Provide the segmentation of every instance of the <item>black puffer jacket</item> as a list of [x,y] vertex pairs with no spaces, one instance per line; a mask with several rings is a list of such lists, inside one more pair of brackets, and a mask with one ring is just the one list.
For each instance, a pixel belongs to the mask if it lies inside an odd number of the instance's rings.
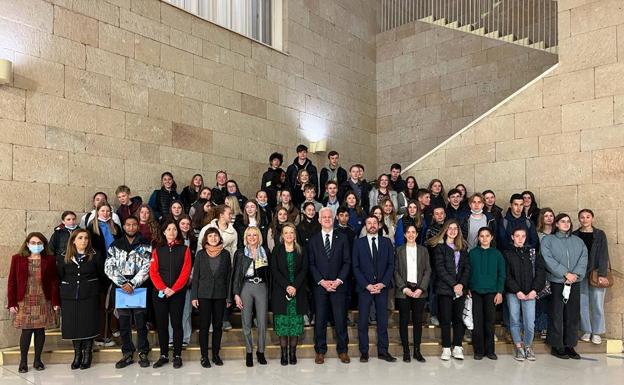
[[505,250],[503,254],[506,262],[506,274],[505,291],[511,293],[518,293],[520,291],[526,295],[533,290],[538,293],[544,288],[546,281],[546,276],[545,263],[541,254],[533,248],[523,247],[515,247],[510,250]]
[[437,245],[434,250],[434,258],[435,264],[434,266],[437,278],[435,283],[436,287],[436,291],[438,295],[454,296],[453,287],[457,284],[462,284],[465,295],[468,290],[468,286],[470,275],[470,265],[466,250],[460,251],[459,265],[456,272],[455,263],[454,250],[445,243]]

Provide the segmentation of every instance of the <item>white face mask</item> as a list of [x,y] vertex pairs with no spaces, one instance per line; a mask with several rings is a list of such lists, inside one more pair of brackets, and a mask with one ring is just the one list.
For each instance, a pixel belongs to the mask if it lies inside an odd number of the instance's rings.
[[567,284],[565,284],[562,292],[563,302],[566,303],[568,302],[571,290],[571,285]]

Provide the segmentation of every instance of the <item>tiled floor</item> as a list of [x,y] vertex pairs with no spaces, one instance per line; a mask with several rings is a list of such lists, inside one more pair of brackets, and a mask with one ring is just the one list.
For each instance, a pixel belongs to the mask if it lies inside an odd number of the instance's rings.
[[516,362],[507,354],[496,361],[484,360],[479,362],[472,360],[444,362],[429,356],[426,364],[398,362],[391,364],[372,358],[368,364],[362,364],[354,360],[348,365],[341,364],[335,359],[328,360],[325,365],[315,365],[312,359],[302,359],[297,366],[281,367],[276,360],[269,361],[269,365],[246,368],[243,361],[228,361],[220,368],[203,369],[198,362],[187,362],[182,369],[175,370],[169,365],[159,370],[150,368],[142,369],[136,365],[117,371],[112,364],[98,364],[86,371],[71,371],[67,365],[49,365],[44,372],[31,371],[22,375],[17,373],[17,366],[0,367],[0,385],[55,384],[122,385],[138,384],[161,385],[229,384],[277,385],[286,384],[404,384],[408,378],[410,383],[480,385],[508,385],[609,384],[621,383],[624,373],[624,355],[599,355],[587,356],[580,361],[562,360],[539,354],[537,362]]

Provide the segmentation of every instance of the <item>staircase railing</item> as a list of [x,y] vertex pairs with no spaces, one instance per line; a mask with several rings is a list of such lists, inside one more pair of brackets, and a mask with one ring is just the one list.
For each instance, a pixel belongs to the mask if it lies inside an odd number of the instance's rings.
[[557,1],[553,0],[380,0],[379,15],[379,31],[383,32],[417,20],[428,22],[447,27],[477,34],[543,50],[555,52],[558,44],[557,27]]

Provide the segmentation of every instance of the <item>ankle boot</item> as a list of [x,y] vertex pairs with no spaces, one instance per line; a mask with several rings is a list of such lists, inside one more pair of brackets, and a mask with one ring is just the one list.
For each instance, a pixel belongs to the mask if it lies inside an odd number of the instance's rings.
[[287,347],[281,347],[281,352],[280,363],[283,367],[284,366],[288,365],[288,351]]
[[74,370],[79,369],[82,361],[82,340],[73,340],[74,354],[74,358],[71,364],[71,369]]
[[297,363],[296,350],[296,346],[290,346],[289,357],[289,363],[292,365],[296,365]]
[[409,347],[404,346],[403,349],[403,361],[408,363],[411,362],[411,356],[410,352]]
[[86,369],[90,368],[92,361],[92,357],[93,339],[87,339],[89,340],[84,340],[83,344],[82,357],[82,362],[80,366],[80,369]]

